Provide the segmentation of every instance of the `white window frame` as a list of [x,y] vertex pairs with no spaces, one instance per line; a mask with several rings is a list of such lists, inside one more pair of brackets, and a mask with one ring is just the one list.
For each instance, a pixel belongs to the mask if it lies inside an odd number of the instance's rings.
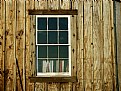
[[[65,76],[63,77],[71,76],[71,24],[70,19],[71,21],[71,16],[69,15],[36,15],[36,62],[37,76],[42,77],[52,77],[53,76],[60,77],[63,76],[61,77]],[[51,73],[51,72],[46,73],[42,73],[38,72],[38,45],[68,45],[69,51],[68,49],[69,53],[68,52],[69,56],[68,58],[69,60],[69,72],[60,72],[56,73],[58,72],[54,73],[55,72]],[[68,19],[68,44],[37,44],[37,32],[42,30],[38,30],[37,27],[37,18],[41,17],[39,18],[44,17],[48,17],[46,18],[51,17],[56,17],[54,18],[61,17],[67,17]],[[59,31],[61,30],[57,30],[55,31]],[[48,32],[48,29],[47,30]]]

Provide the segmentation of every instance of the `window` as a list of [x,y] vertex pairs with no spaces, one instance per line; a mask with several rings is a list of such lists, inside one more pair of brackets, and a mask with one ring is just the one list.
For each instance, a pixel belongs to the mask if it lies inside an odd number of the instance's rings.
[[68,15],[36,15],[36,50],[37,70],[37,76],[71,76],[71,50],[70,32],[71,34],[70,27],[70,16]]

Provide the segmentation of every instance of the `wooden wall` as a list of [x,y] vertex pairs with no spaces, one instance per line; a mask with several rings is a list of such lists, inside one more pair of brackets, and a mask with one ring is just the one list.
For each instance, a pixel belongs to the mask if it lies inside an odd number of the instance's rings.
[[[113,0],[0,0],[0,91],[22,91],[21,85],[24,91],[116,91],[116,81],[115,66],[114,43],[114,37],[113,14]],[[28,77],[36,75],[35,66],[35,15],[28,15],[28,9],[37,9],[35,10],[44,9],[51,9],[55,10],[60,9],[78,9],[78,15],[71,16],[72,26],[71,30],[72,34],[72,49],[76,49],[74,53],[72,53],[72,75],[77,76],[78,81],[75,83],[68,82],[70,83],[31,83]],[[17,65],[16,58],[18,62],[18,67]],[[22,85],[21,83],[22,80]]]
[[117,63],[118,67],[117,65],[118,69],[117,72],[118,70],[118,75],[117,73],[118,77],[119,88],[121,91],[121,50],[120,46],[121,48],[121,43],[120,38],[121,40],[121,34],[120,36],[121,32],[121,20],[120,22],[121,18],[121,3],[117,2],[116,3],[116,8],[115,6],[116,12],[115,11],[116,17],[116,21],[115,19],[116,23],[116,34],[117,40],[116,38],[117,44]]

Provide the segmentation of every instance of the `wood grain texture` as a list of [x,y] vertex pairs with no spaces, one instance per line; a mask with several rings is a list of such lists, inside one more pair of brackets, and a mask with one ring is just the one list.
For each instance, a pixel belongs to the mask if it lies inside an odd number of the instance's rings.
[[50,10],[54,10],[52,9],[57,10],[59,7],[59,0],[48,0],[48,9]]
[[3,18],[4,20],[3,12],[4,14],[3,8],[4,10],[4,3],[5,2],[1,1],[0,6],[0,45],[1,43],[0,48],[0,56],[1,54],[0,59],[0,90],[4,91],[2,90],[4,90],[4,72],[3,74],[4,68],[4,55],[3,57],[4,53],[3,50],[4,52],[4,40],[3,36],[4,32],[4,22]]
[[77,91],[83,91],[84,89],[84,45],[83,47],[84,43],[84,38],[83,40],[84,36],[84,32],[83,25],[84,15],[83,17],[84,12],[83,8],[84,6],[84,2],[82,1],[81,0],[78,4],[78,11],[77,24],[78,28],[77,35],[77,74],[78,82],[76,88],[77,86]]
[[[35,10],[43,9],[47,9],[48,8],[48,4],[47,6],[49,0],[41,0],[43,1],[39,0],[35,0],[34,3],[35,1]],[[41,91],[39,90],[45,91],[47,90],[48,88],[46,83],[36,83],[35,86],[34,90],[35,89],[37,91]],[[36,28],[35,29],[36,24],[35,19],[36,19],[34,15],[33,18],[34,16],[33,20],[34,18],[33,22],[34,26],[33,25],[33,30],[32,29],[33,33],[36,33],[34,31],[37,31],[35,30]],[[36,58],[34,54],[33,58],[34,60],[33,61],[34,65],[33,66],[37,65],[36,64],[36,59],[35,61]],[[33,55],[35,51],[35,50],[36,49],[33,49]],[[35,40],[33,40],[33,42],[35,45]],[[32,70],[35,72],[36,69],[35,67],[35,70]],[[32,36],[35,37],[35,34]],[[34,48],[36,47],[37,46],[33,47]],[[33,74],[37,75],[35,73]],[[33,39],[34,39],[34,38],[33,37]],[[34,46],[34,45],[33,45],[33,46]],[[46,90],[45,90],[45,89],[46,89]]]
[[[22,84],[26,90],[24,91],[97,91],[95,90],[102,91],[116,91],[115,80],[116,76],[115,71],[115,59],[114,46],[115,40],[114,42],[113,21],[113,1],[111,0],[68,0],[26,0],[26,4],[23,0],[5,0],[1,0],[0,3],[0,91],[6,90],[7,91],[21,91],[20,79],[18,73],[17,69],[15,73],[16,64],[14,61],[15,58],[17,58],[19,63],[20,73],[22,80]],[[71,34],[72,50],[74,49],[74,53],[72,52],[72,75],[77,77],[77,83],[70,82],[64,83],[60,82],[48,83],[30,83],[29,76],[36,76],[36,66],[35,35],[35,25],[36,27],[35,19],[35,15],[29,15],[28,9],[35,10],[61,10],[59,9],[65,10],[69,10],[78,9],[78,15],[71,15]],[[118,56],[119,82],[120,80],[120,74],[121,76],[120,69],[121,65],[120,56],[120,39],[121,31],[120,33],[121,26],[121,22],[119,21],[121,18],[121,6],[119,2],[116,3],[117,26],[118,48]],[[17,1],[17,9],[15,9],[15,1]],[[17,12],[17,20],[14,18]],[[23,62],[25,62],[25,68],[23,66]],[[26,76],[26,79],[22,77]],[[25,6],[26,10],[24,12]],[[25,74],[23,71],[25,70]],[[121,90],[121,84],[120,87]],[[16,82],[17,79],[17,84]]]
[[103,68],[102,70],[103,64],[103,51],[104,53],[103,47],[104,43],[103,42],[103,38],[104,34],[103,36],[102,21],[103,23],[102,16],[102,0],[98,0],[100,1],[94,1],[93,4],[93,54],[94,52],[93,61],[93,89],[94,91],[98,90],[100,91],[102,87],[103,75]]
[[111,1],[105,0],[103,2],[103,22],[104,20],[103,24],[104,38],[104,70],[103,68],[104,72],[104,83],[102,83],[106,85],[104,85],[104,89],[113,90],[112,79],[113,73],[112,69],[112,65],[111,62],[112,64],[111,55],[111,29],[112,25],[111,14],[111,8],[110,4],[111,6]]
[[29,15],[78,15],[78,13],[76,9],[71,10],[67,9],[68,10],[64,9],[66,10],[57,9],[59,10],[53,10],[43,9],[41,10],[27,10],[29,11]]
[[[6,19],[5,18],[6,22],[6,26],[5,33],[5,38],[6,42],[5,47],[6,48],[5,53],[6,54],[5,57],[5,69],[7,73],[5,76],[5,82],[6,80],[5,85],[5,87],[6,91],[12,91],[13,89],[13,78],[12,80],[13,76],[13,70],[12,72],[13,66],[13,60],[14,62],[13,53],[14,49],[13,42],[14,38],[13,40],[14,36],[13,38],[13,27],[12,22],[13,24],[13,17],[14,19],[13,14],[13,7],[11,6],[13,6],[12,2],[6,1],[6,5],[5,3],[6,7],[6,15],[5,13]],[[12,88],[7,88],[7,87],[11,87]]]
[[50,83],[48,82],[52,83],[54,82],[58,83],[56,82],[64,83],[73,82],[77,82],[77,80],[76,76],[68,77],[38,77],[34,76],[36,77],[29,77],[30,81],[30,82],[34,83],[35,82],[39,82],[40,83],[45,82]]
[[[36,33],[35,28],[35,15],[31,16],[28,15],[29,18],[27,18],[31,20],[27,22],[29,23],[26,24],[30,25],[27,27],[30,28],[30,32],[29,30],[30,34],[29,37],[30,35],[29,39],[30,37],[29,42],[30,42],[29,46],[30,50],[29,48],[30,55],[30,59],[29,63],[30,62],[29,67],[28,71],[29,70],[28,74],[30,75],[28,76],[36,76],[36,68],[35,64],[36,66],[35,53],[35,33],[36,35],[35,31]],[[33,91],[34,89],[35,91],[35,83],[29,83],[29,90]],[[34,9],[35,2],[33,1],[31,2],[30,3],[30,7],[28,8],[33,9]],[[29,12],[28,11],[28,13],[29,13]]]
[[76,35],[77,27],[76,23],[77,25],[76,21],[77,23],[76,19],[77,17],[75,16],[77,15],[71,17],[71,41],[72,39],[71,44],[71,63],[72,69],[71,67],[72,71],[71,69],[72,73],[71,71],[72,75],[72,76],[76,76],[76,50],[77,50],[76,46],[76,42],[77,34]]
[[19,77],[18,73],[19,75],[18,70],[17,68],[17,86],[16,90],[20,90],[21,91],[22,90],[23,87],[24,89],[24,80],[23,80],[22,84],[22,88],[21,87],[20,79],[24,79],[23,77],[23,70],[24,72],[23,64],[24,54],[23,56],[24,49],[24,45],[23,47],[24,41],[24,2],[20,0],[17,0],[17,8],[16,6],[17,10],[16,8],[17,12],[17,30],[15,30],[16,32],[16,57],[18,61],[18,64],[20,72],[20,76]]
[[60,8],[61,9],[71,9],[69,8],[73,6],[71,6],[71,1],[67,0],[59,0],[60,2],[59,1],[60,6],[59,4]]
[[120,22],[121,16],[120,18],[121,14],[121,4],[118,2],[116,2],[116,28],[117,42],[117,57],[118,65],[117,63],[118,67],[117,65],[118,69],[118,74],[119,86],[119,90],[121,90],[121,77],[120,79],[121,75],[121,55],[120,57],[121,50],[120,45],[121,47],[120,37],[121,39],[120,33],[121,35],[121,20]]
[[113,85],[113,90],[115,91],[114,87],[115,89],[116,87],[116,72],[115,59],[115,54],[116,56],[115,51],[115,44],[114,31],[114,13],[113,9],[114,5],[113,6],[114,2],[111,2],[111,22],[112,20],[111,24],[112,22],[111,27],[112,25],[111,32],[111,52],[112,58],[111,56],[112,60],[112,67],[113,71],[112,69],[113,77],[112,76]]
[[84,76],[84,45],[83,47],[84,43],[84,35],[83,22],[84,18],[83,14],[84,14],[83,8],[84,6],[84,2],[82,1],[80,1],[78,5],[78,18],[77,23],[78,21],[77,25],[78,23],[77,27],[78,25],[77,38],[77,72],[78,84],[77,82],[78,86],[77,85],[78,89],[77,87],[78,91],[83,91],[84,87],[84,82],[83,84]]
[[93,55],[92,47],[91,43],[92,45],[92,7],[91,9],[92,5],[92,1],[87,1],[89,0],[85,1],[84,2],[84,89],[88,91],[91,91],[92,89],[92,70],[93,58],[92,53]]

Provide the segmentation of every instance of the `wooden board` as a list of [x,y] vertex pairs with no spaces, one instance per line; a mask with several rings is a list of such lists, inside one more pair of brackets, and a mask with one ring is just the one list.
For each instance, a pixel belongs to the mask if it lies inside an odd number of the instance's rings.
[[[113,21],[113,0],[83,0],[85,1],[79,0],[26,0],[26,4],[24,0],[6,0],[1,0],[0,3],[0,90],[2,91],[4,89],[7,91],[22,91],[21,87],[20,78],[22,79],[22,85],[25,91],[63,91],[93,91],[97,90],[102,91],[102,90],[109,91],[116,91],[115,80],[116,76],[115,71],[115,59],[114,46]],[[61,10],[59,9],[66,10],[71,10],[75,9],[78,10],[78,15],[71,15],[71,25],[72,51],[74,48],[74,53],[72,53],[72,75],[77,77],[77,83],[68,82],[66,83],[59,82],[49,83],[30,83],[29,76],[36,76],[36,64],[35,60],[36,56],[35,49],[35,25],[36,27],[35,19],[35,15],[29,15],[28,11],[29,9],[34,10]],[[118,39],[119,37],[118,44],[118,53],[120,54],[120,26],[121,21],[117,21]],[[119,2],[117,4],[117,20],[120,20],[121,12],[121,6]],[[20,70],[20,77],[19,77],[18,71],[15,60],[17,57]],[[121,62],[119,61],[118,62],[119,71],[120,70]],[[120,56],[119,54],[117,59],[120,60]],[[17,8],[15,6],[17,1]],[[119,72],[119,78],[121,73]]]
[[91,91],[92,89],[92,70],[93,58],[92,43],[92,1],[86,0],[88,1],[84,1],[84,22],[83,20],[84,26],[84,64],[83,62],[84,66],[84,89],[88,91]]
[[83,6],[84,8],[84,2],[82,1],[80,1],[78,5],[78,18],[77,23],[78,21],[77,26],[78,26],[77,37],[77,73],[78,83],[76,84],[78,84],[77,88],[78,86],[77,90],[82,91],[84,90],[84,86],[83,82],[84,78],[84,45],[83,47],[84,43],[84,38],[83,40],[84,35],[84,31],[83,27],[84,25],[83,24],[84,18],[83,14],[84,16]]
[[[5,1],[4,4],[6,2],[6,8],[4,9],[6,9],[5,13],[6,11],[5,17],[7,18],[5,19],[6,21],[5,37],[5,42],[6,40],[5,45],[5,49],[6,47],[5,52],[5,70],[7,73],[5,75],[5,79],[6,83],[5,81],[5,87],[6,91],[12,91],[13,89],[13,80],[11,80],[13,77],[13,65],[14,59],[13,55],[14,49],[13,40],[14,42],[13,31],[13,23],[12,25],[14,17],[13,9],[14,7],[13,8],[13,3],[8,1]],[[12,88],[7,88],[7,87],[11,87]]]
[[67,0],[59,0],[59,8],[62,9],[71,9],[69,8],[73,6],[71,6],[71,1]]
[[117,60],[118,74],[119,86],[119,90],[121,90],[121,77],[120,79],[121,75],[121,57],[120,55],[121,51],[121,47],[120,49],[121,44],[120,40],[121,36],[120,37],[121,33],[121,20],[120,22],[121,16],[121,4],[118,2],[116,2],[116,28],[117,42]]
[[103,22],[104,20],[103,25],[104,39],[104,65],[103,63],[104,67],[103,65],[104,74],[103,72],[104,76],[104,83],[102,84],[105,84],[103,88],[105,89],[112,90],[113,90],[113,86],[112,81],[113,83],[112,78],[113,74],[112,67],[111,62],[112,64],[111,55],[111,29],[112,25],[111,14],[111,8],[110,4],[111,6],[111,1],[105,0],[103,2]]
[[103,30],[102,26],[103,22],[102,17],[102,11],[103,13],[102,8],[103,8],[102,5],[102,0],[98,0],[100,1],[93,1],[93,54],[94,52],[93,61],[93,90],[96,91],[94,90],[98,90],[100,91],[102,87],[103,77],[103,60],[104,62],[103,57],[103,51],[104,53],[103,47],[104,43],[103,38],[104,34],[103,36]]
[[3,57],[4,51],[3,53],[4,49],[4,35],[3,37],[4,31],[4,19],[3,21],[4,17],[3,15],[4,11],[3,12],[4,8],[4,3],[5,2],[1,1],[0,6],[0,56],[1,54],[0,59],[0,90],[3,91],[4,89],[4,73],[3,75],[4,67],[4,55]]

